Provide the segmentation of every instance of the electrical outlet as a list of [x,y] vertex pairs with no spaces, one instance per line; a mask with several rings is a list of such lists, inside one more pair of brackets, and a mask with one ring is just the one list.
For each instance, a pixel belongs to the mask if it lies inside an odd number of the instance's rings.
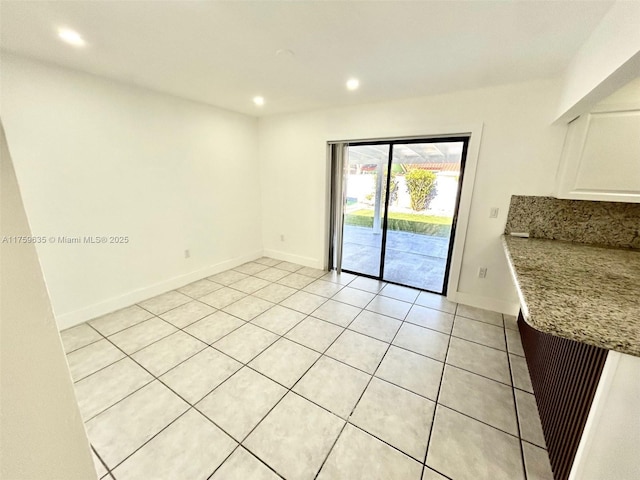
[[284,242],[285,241],[285,237],[284,234],[281,234],[280,237],[280,241]]
[[499,208],[497,207],[492,207],[490,210],[490,218],[497,218],[499,213]]
[[184,252],[184,258],[186,259],[190,258],[190,250],[188,249],[187,248]]
[[485,279],[487,275],[487,267],[480,267],[478,271],[478,277],[481,279]]

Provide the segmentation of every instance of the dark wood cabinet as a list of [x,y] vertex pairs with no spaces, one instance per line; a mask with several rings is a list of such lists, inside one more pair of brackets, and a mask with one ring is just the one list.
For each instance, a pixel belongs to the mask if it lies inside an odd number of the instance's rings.
[[568,479],[589,412],[607,356],[608,350],[543,333],[528,325],[520,312],[518,319],[518,325],[546,442],[550,461],[555,480],[564,480]]

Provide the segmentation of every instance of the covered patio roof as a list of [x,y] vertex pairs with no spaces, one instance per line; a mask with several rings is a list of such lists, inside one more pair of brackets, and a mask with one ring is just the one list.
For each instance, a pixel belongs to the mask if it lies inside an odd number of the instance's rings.
[[[417,143],[395,144],[393,148],[393,163],[405,165],[408,169],[417,168],[438,171],[459,171],[462,152],[462,142],[440,142],[438,143]],[[362,171],[373,171],[381,162],[386,163],[389,153],[389,144],[377,144],[375,145],[355,145],[349,146],[349,165],[361,165]]]

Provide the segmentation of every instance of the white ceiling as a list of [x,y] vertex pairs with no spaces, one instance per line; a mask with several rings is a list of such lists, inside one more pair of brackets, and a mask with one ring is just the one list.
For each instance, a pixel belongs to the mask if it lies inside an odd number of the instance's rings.
[[[411,2],[243,1],[1,1],[0,6],[0,45],[4,50],[253,115],[263,115],[419,96],[560,75],[572,57],[610,7],[612,1],[415,1]],[[79,31],[89,44],[83,49],[74,48],[59,41],[55,35],[58,27],[68,27]],[[360,79],[361,87],[357,92],[348,92],[344,84],[351,75]],[[251,103],[255,94],[264,96],[267,104],[260,109]],[[276,56],[277,49],[292,49],[294,56]]]

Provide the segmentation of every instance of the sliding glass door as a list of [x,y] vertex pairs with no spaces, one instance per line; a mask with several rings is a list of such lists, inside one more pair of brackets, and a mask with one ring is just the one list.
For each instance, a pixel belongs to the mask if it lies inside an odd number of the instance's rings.
[[445,294],[454,233],[468,141],[468,137],[457,137],[404,141],[371,142],[346,145],[342,183],[342,255],[341,270],[381,279],[390,282]]
[[379,278],[381,273],[383,244],[383,230],[386,199],[388,165],[390,145],[374,145],[349,145],[345,176],[346,194],[343,210],[344,216],[342,258],[342,269]]

